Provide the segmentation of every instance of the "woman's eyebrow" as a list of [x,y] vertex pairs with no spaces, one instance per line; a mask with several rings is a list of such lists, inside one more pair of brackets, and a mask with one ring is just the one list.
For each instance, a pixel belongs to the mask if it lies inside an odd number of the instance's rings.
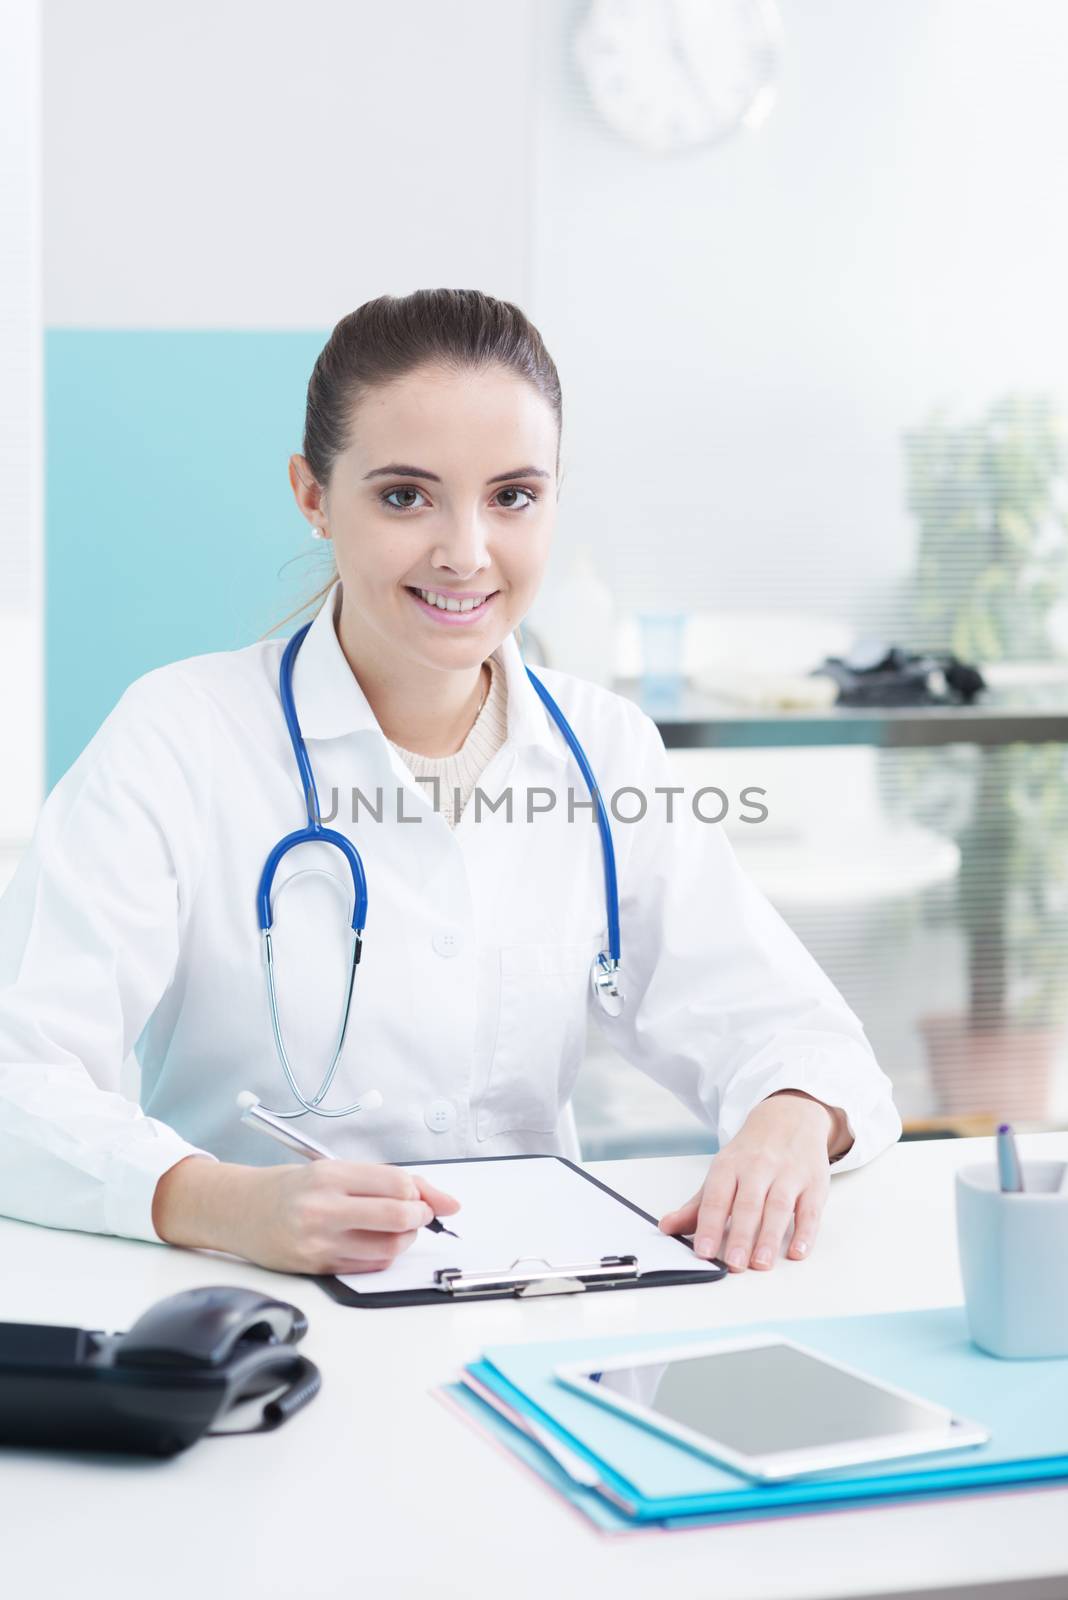
[[[440,482],[440,476],[428,470],[401,463],[393,463],[368,472],[365,476],[365,480],[384,475],[402,475],[421,478],[431,481]],[[526,466],[511,472],[501,473],[485,481],[490,484],[520,477],[531,476],[549,478],[550,474],[546,471],[533,466]]]

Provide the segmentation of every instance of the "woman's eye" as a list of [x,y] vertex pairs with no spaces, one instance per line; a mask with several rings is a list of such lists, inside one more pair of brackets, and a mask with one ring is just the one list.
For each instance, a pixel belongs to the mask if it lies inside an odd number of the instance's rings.
[[[526,509],[526,506],[534,502],[536,496],[532,491],[516,486],[505,488],[499,491],[499,495],[522,495],[526,497],[526,504],[517,508],[521,510]],[[504,509],[517,509],[512,505],[508,505]]]
[[392,503],[391,496],[396,495],[410,496],[421,495],[421,491],[412,486],[404,486],[387,492],[383,497],[383,502],[389,509],[397,511],[406,511],[414,508],[411,503],[400,505]]

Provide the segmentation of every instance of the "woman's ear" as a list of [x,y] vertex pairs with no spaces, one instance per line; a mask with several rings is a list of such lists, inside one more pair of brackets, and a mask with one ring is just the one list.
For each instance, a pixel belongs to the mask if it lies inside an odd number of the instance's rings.
[[305,457],[295,453],[289,457],[288,471],[289,479],[300,512],[312,525],[313,533],[322,533],[324,529],[324,494]]

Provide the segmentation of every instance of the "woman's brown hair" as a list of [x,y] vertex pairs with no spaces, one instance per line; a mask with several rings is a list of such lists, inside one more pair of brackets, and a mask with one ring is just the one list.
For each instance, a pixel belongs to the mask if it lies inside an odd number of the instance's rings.
[[[562,415],[561,388],[557,370],[537,329],[516,305],[476,290],[423,289],[402,297],[384,295],[364,303],[337,323],[317,359],[308,384],[303,453],[319,485],[326,490],[336,460],[349,444],[357,405],[368,392],[430,363],[458,371],[498,365],[531,383],[552,408],[558,431],[557,469]],[[338,577],[331,557],[331,578],[299,607],[273,626],[265,637],[324,598]]]

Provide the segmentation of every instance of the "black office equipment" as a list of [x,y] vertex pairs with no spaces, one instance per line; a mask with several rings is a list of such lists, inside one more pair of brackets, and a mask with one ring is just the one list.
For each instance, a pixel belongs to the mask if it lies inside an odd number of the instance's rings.
[[125,1333],[106,1333],[71,1327],[0,1322],[0,1445],[28,1445],[170,1456],[190,1446],[242,1402],[267,1396],[255,1433],[277,1427],[319,1391],[320,1371],[294,1348],[307,1331],[307,1320],[297,1307],[244,1288],[219,1286],[187,1290],[156,1303]]
[[987,686],[979,669],[948,652],[913,652],[875,640],[862,640],[845,657],[829,657],[811,674],[831,677],[838,687],[837,704],[854,708],[964,705],[968,707]]

